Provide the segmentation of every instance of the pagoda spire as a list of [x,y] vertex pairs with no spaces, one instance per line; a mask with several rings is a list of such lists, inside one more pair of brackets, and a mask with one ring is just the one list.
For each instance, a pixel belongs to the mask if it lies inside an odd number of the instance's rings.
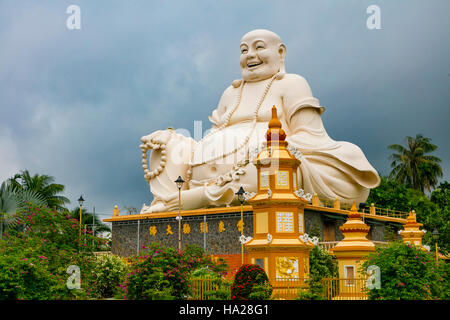
[[277,109],[273,105],[272,112],[272,117],[269,122],[266,134],[266,141],[263,149],[252,162],[256,166],[258,181],[258,192],[247,201],[253,208],[253,238],[244,245],[248,252],[250,262],[262,266],[270,278],[275,280],[272,283],[275,292],[281,288],[285,282],[276,282],[285,279],[303,279],[309,275],[309,253],[313,246],[313,242],[305,239],[305,229],[304,208],[308,201],[295,193],[298,187],[297,174],[300,160],[291,154],[287,147],[286,134],[282,127],[282,123],[277,116]]
[[286,137],[285,131],[283,130],[281,122],[278,118],[277,114],[277,110],[275,106],[276,105],[273,105],[272,110],[272,116],[270,122],[269,120],[268,129],[266,135],[267,142],[267,146],[271,146],[273,144],[287,146],[287,142],[285,141]]

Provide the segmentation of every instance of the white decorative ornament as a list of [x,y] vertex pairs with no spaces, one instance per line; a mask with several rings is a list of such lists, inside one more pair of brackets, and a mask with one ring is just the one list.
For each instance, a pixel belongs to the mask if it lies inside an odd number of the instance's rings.
[[311,243],[314,243],[312,244],[317,245],[319,241],[319,238],[315,236],[309,239]]
[[272,194],[272,192],[270,188],[268,189],[267,190],[268,198],[271,198]]
[[307,193],[304,198],[309,202],[311,202],[313,195],[309,193]]
[[246,192],[245,191],[244,196],[245,201],[247,201],[251,198],[255,196],[257,194],[254,192]]
[[239,238],[239,242],[240,240],[241,244],[244,244],[250,241],[251,239],[252,241],[252,237],[248,236],[250,237],[244,237],[246,236],[242,235]]
[[302,156],[302,153],[295,147],[290,145],[289,144],[287,148],[288,150],[296,159],[301,160]]
[[297,196],[306,200],[309,202],[311,201],[313,195],[309,193],[304,193],[306,192],[302,189],[299,189],[293,192],[297,195]]
[[431,249],[430,246],[426,245],[423,245],[423,249],[424,248],[428,251],[430,252]]
[[305,243],[309,242],[308,241],[308,234],[305,233],[305,234],[299,236],[300,240]]
[[271,234],[269,232],[267,235],[267,243],[270,243],[271,242],[273,238]]
[[299,189],[293,192],[299,197],[302,198],[304,197],[304,191],[303,189]]
[[252,161],[257,158],[258,154],[264,149],[264,144],[260,144],[260,145],[255,147],[250,151],[249,152],[249,159]]
[[314,237],[310,237],[307,233],[304,234],[299,236],[300,240],[301,240],[305,243],[311,242],[313,245],[317,245],[319,241],[319,238],[315,236]]
[[180,216],[176,216],[175,220],[176,218],[177,221],[180,220],[184,219]]

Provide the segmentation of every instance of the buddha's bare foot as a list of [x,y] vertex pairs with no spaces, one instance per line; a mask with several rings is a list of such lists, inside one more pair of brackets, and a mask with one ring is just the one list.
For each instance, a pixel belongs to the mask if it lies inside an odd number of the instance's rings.
[[150,213],[163,212],[167,211],[166,208],[166,206],[161,202],[159,202],[153,205],[149,206],[148,206],[142,209],[141,214],[146,214]]
[[177,192],[166,197],[162,197],[154,200],[150,206],[144,206],[141,210],[141,214],[164,212],[172,211],[178,208],[178,197]]

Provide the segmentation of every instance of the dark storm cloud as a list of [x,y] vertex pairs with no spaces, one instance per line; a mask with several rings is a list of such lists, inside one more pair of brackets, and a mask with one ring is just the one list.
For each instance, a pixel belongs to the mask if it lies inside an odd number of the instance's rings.
[[[216,106],[222,92],[235,79],[239,78],[239,41],[243,34],[255,28],[268,28],[279,34],[287,46],[286,71],[303,75],[309,82],[314,94],[326,108],[323,120],[329,135],[336,140],[350,141],[360,146],[373,166],[383,175],[389,172],[387,144],[404,143],[404,136],[422,133],[439,146],[438,156],[442,159],[445,177],[448,181],[450,148],[447,140],[449,136],[450,66],[449,22],[446,15],[450,7],[447,1],[424,2],[420,1],[375,1],[381,8],[381,30],[368,30],[366,26],[366,8],[374,2],[298,1],[127,1],[79,1],[3,1],[0,5],[0,146],[5,151],[0,160],[0,180],[4,179],[21,169],[55,176],[58,182],[65,184],[73,206],[81,192],[89,209],[96,205],[96,211],[109,214],[115,204],[140,208],[143,202],[149,203],[150,195],[141,168],[139,138],[155,130],[171,127],[193,130],[193,120],[203,120],[203,130],[209,128],[208,117]],[[81,30],[70,31],[65,26],[67,16],[66,9],[72,3],[81,7]]]

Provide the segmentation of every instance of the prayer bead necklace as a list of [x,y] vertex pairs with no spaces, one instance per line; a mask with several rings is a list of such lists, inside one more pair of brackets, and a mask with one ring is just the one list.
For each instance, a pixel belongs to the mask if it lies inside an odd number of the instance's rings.
[[[194,155],[195,150],[192,151],[191,156],[191,161],[189,164],[190,167],[187,171],[187,179],[190,180],[192,173],[192,168],[198,166],[208,163],[213,162],[221,158],[224,158],[232,154],[241,149],[248,143],[257,123],[259,110],[266,97],[273,82],[277,78],[278,74],[275,74],[269,81],[266,85],[264,91],[255,108],[253,116],[253,123],[252,128],[242,143],[231,151],[215,157],[211,159],[207,160],[203,160],[199,163],[192,163]],[[241,102],[243,89],[245,82],[246,81],[242,81],[240,87],[238,94],[238,101],[233,109],[230,109],[227,114],[224,121],[216,128],[212,130],[203,138],[196,144],[199,145],[204,141],[214,134],[224,129],[229,125],[231,118],[234,113],[238,108]]]

